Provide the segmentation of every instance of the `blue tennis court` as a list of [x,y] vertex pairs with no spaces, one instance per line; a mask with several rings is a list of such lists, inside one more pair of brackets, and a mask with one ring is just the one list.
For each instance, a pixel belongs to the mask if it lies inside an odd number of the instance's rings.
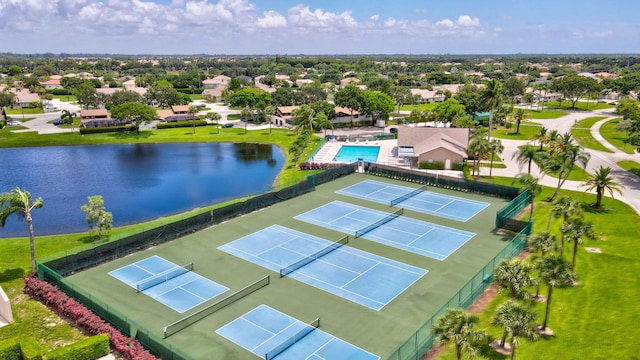
[[465,222],[470,219],[490,205],[489,203],[466,199],[428,191],[420,191],[410,187],[402,186],[371,180],[366,180],[361,182],[337,191],[336,193],[353,197],[360,198],[388,205],[398,199],[398,203],[393,205],[420,212],[454,220]]
[[[375,310],[379,310],[428,272],[423,269],[415,267],[346,246],[336,246],[333,242],[278,225],[274,225],[219,247],[218,249],[282,274],[282,269],[291,269],[287,276]],[[302,259],[303,262],[299,268],[291,268],[292,264],[299,263]],[[303,261],[313,255],[313,261],[305,262]]]
[[[435,224],[403,216],[398,216],[360,236],[361,237],[387,245],[433,258],[439,260],[444,260],[473,237],[475,233],[465,231]],[[390,216],[390,213],[375,210],[339,201],[334,201],[297,216],[296,219],[327,228],[352,234]]]
[[377,360],[379,357],[331,335],[312,326],[287,315],[265,305],[261,305],[220,328],[215,332],[263,359],[294,360],[306,359],[317,360]]
[[110,275],[180,313],[184,312],[229,290],[225,287],[158,256],[153,256],[109,272]]

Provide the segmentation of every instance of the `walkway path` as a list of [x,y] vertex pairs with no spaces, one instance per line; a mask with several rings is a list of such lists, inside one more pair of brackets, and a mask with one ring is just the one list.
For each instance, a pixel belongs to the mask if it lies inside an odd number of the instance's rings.
[[[576,121],[595,116],[605,116],[606,118],[595,123],[590,129],[593,137],[614,153],[599,151],[585,148],[591,155],[586,171],[592,173],[601,166],[612,168],[611,174],[615,180],[626,187],[622,191],[622,196],[616,194],[616,198],[625,202],[634,208],[636,212],[640,213],[640,177],[619,167],[616,162],[623,160],[632,160],[640,163],[640,154],[627,154],[609,143],[601,136],[599,131],[602,124],[616,116],[613,109],[607,109],[598,111],[584,112],[572,112],[567,115],[557,119],[543,120],[530,120],[541,124],[549,130],[557,130],[561,133],[569,132]],[[530,141],[509,140],[501,139],[505,149],[502,155],[506,169],[492,169],[492,176],[514,177],[519,173],[527,171],[526,167],[522,168],[513,157],[519,146],[530,143]],[[532,175],[538,177],[541,185],[556,187],[558,179],[543,174],[537,165],[532,164]],[[567,180],[561,188],[578,191],[584,191],[586,187],[580,187],[581,181],[573,181]],[[482,167],[480,175],[489,175],[489,168]]]

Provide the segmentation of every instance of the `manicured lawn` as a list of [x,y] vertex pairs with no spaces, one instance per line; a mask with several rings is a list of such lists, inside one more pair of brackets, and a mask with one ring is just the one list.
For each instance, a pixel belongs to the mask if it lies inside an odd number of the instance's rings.
[[[406,111],[411,111],[415,109],[419,110],[420,111],[429,110],[433,110],[437,105],[437,103],[423,103],[425,104],[405,105],[401,106],[399,110]],[[396,108],[394,111],[397,110],[397,105]]]
[[640,163],[630,160],[625,160],[617,162],[617,166],[618,165],[624,169],[638,176],[640,176]]
[[606,122],[602,125],[600,129],[600,133],[609,143],[613,145],[620,150],[625,152],[629,154],[634,154],[634,147],[624,142],[627,137],[625,132],[616,130],[615,128],[622,120],[622,118],[615,118]]
[[[555,334],[532,343],[522,339],[515,358],[522,360],[535,359],[634,359],[640,351],[640,343],[635,332],[626,330],[636,328],[639,320],[636,301],[640,294],[640,250],[635,241],[640,230],[640,217],[627,205],[618,200],[604,199],[605,211],[593,211],[587,206],[595,201],[594,195],[579,192],[561,191],[560,196],[570,196],[584,205],[586,221],[592,222],[600,240],[587,240],[584,245],[580,245],[576,267],[579,282],[576,287],[554,290],[548,325]],[[506,300],[506,295],[500,294],[479,313],[482,328],[487,330],[492,339],[499,338],[502,333],[501,329],[490,324],[497,307]],[[534,233],[545,230],[550,204],[537,200],[534,215]],[[499,355],[489,348],[485,348],[479,359],[507,359],[509,356]],[[543,321],[545,304],[533,302],[533,309],[538,314],[537,323]],[[450,346],[438,359],[455,359],[455,350]],[[555,190],[546,186],[537,199],[547,199]],[[511,184],[513,179],[493,178],[485,181]],[[584,247],[597,247],[603,250],[601,254],[585,252]],[[554,233],[558,234],[560,222],[554,221],[551,228]],[[565,250],[565,255],[570,261],[570,251]],[[542,287],[540,292],[546,295],[546,288]]]
[[[588,178],[588,174],[584,169],[577,165],[574,165],[570,174],[567,180],[576,181],[584,181]],[[552,177],[557,178],[557,174],[548,174],[548,176]]]
[[7,109],[5,110],[7,114],[8,115],[12,115],[33,114],[43,114],[44,112],[42,108],[26,108],[22,109]]
[[562,111],[542,110],[526,110],[526,117],[532,119],[555,119],[567,115],[567,113]]
[[522,122],[520,126],[520,134],[515,134],[515,126],[510,129],[502,128],[494,130],[491,133],[492,137],[514,140],[531,140],[538,128],[542,126],[542,125],[536,123],[528,122]]
[[580,121],[571,128],[571,133],[576,141],[583,147],[599,151],[608,152],[612,152],[593,137],[591,133],[591,128],[593,124],[601,120],[606,118],[604,117],[590,117],[584,119]]
[[[616,106],[606,103],[598,103],[592,102],[578,101],[575,110],[590,111],[595,110],[606,109],[615,107]],[[551,101],[544,104],[546,108],[555,109],[568,110],[572,109],[571,106],[571,101],[565,100],[560,104],[556,101]]]

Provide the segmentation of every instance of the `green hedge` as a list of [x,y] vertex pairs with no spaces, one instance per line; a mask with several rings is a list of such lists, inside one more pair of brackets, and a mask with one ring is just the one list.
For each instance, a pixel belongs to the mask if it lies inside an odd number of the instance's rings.
[[101,133],[116,132],[120,132],[135,131],[136,130],[135,126],[130,125],[126,125],[124,126],[99,127],[97,128],[80,128],[80,134],[92,134]]
[[419,169],[441,170],[445,170],[444,169],[445,164],[442,162],[420,162],[419,165]]
[[[157,129],[179,128],[184,127],[192,127],[194,122],[192,121],[183,121],[179,122],[175,122],[159,123],[157,125]],[[204,120],[196,120],[195,122],[195,126],[205,126],[209,124]]]
[[73,95],[73,93],[71,90],[62,88],[63,89],[52,89],[45,91],[48,93],[55,95]]
[[31,337],[20,338],[20,344],[22,355],[22,360],[42,360],[43,356],[43,349],[35,338]]
[[22,360],[21,348],[19,343],[18,343],[17,339],[11,339],[4,341],[0,342],[0,359],[7,360]]
[[7,360],[42,360],[42,349],[36,339],[29,337],[25,337],[18,340],[17,338],[3,341],[0,341],[0,359]]
[[105,334],[100,334],[95,336],[82,340],[70,345],[58,348],[50,352],[46,356],[47,360],[94,360],[107,355],[110,353],[109,344],[109,337]]

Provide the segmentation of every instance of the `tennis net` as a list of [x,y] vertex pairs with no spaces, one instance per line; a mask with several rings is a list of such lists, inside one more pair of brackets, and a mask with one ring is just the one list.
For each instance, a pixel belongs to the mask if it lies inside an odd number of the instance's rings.
[[312,322],[301,330],[283,342],[279,344],[271,350],[265,354],[265,360],[269,360],[273,359],[277,356],[296,343],[320,326],[320,318],[317,318]]
[[355,232],[355,237],[357,238],[362,236],[371,231],[392,220],[402,215],[404,211],[404,208],[400,208],[389,215]]
[[399,203],[404,201],[424,191],[427,189],[428,185],[424,185],[419,188],[406,194],[399,197],[390,201],[390,206],[394,206]]
[[160,284],[191,271],[193,271],[194,263],[190,263],[180,267],[175,267],[160,273],[136,283],[136,288],[138,292],[140,292]]
[[284,268],[280,269],[280,277],[283,277],[306,265],[331,252],[339,248],[348,243],[349,237],[348,235],[344,237],[311,255],[308,256],[291,264]]

